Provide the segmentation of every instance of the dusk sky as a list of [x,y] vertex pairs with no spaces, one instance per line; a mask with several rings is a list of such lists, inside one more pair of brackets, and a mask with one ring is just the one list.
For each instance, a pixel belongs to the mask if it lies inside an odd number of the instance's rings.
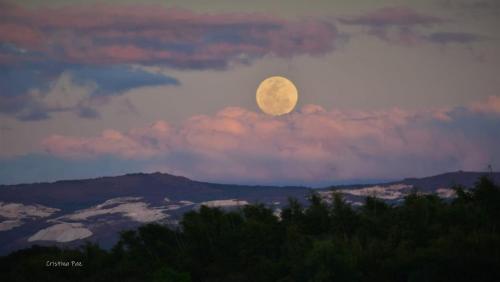
[[[500,160],[500,1],[494,0],[346,1],[99,1],[47,0],[0,1],[0,184],[24,183],[116,175],[135,172],[165,172],[204,181],[242,184],[321,185],[418,177],[459,170],[485,171],[489,165],[498,171]],[[272,75],[287,76],[298,88],[298,104],[291,113],[280,116],[267,115],[257,107],[255,95],[259,82]]]

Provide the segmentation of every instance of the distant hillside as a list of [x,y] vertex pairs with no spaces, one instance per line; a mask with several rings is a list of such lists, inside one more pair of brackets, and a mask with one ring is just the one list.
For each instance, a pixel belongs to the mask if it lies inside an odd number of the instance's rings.
[[403,180],[395,183],[408,184],[426,190],[434,190],[443,187],[448,187],[452,186],[459,185],[466,187],[472,187],[477,181],[479,177],[486,175],[490,177],[495,183],[500,183],[500,172],[495,172],[491,173],[485,172],[474,172],[458,171],[456,172],[451,172],[428,177],[420,178],[408,178]]
[[[113,245],[120,230],[134,228],[145,223],[155,222],[174,226],[184,213],[196,209],[203,205],[228,209],[235,209],[250,203],[262,203],[274,210],[277,215],[287,203],[288,198],[295,198],[305,204],[312,189],[303,187],[252,186],[208,183],[191,180],[185,177],[159,173],[145,174],[139,173],[120,176],[91,179],[59,181],[51,183],[41,183],[0,186],[0,254],[34,244],[48,244],[77,245],[86,240],[97,242],[104,246]],[[346,201],[355,207],[364,204],[366,196],[375,196],[389,203],[398,204],[410,193],[416,189],[424,193],[435,193],[444,198],[454,197],[454,192],[450,187],[457,185],[471,187],[483,173],[477,172],[454,172],[429,177],[406,179],[389,183],[341,186],[319,189],[315,189],[325,201],[330,201],[333,195],[332,190],[342,193]],[[493,173],[491,178],[500,183],[500,173]]]
[[154,222],[166,224],[176,224],[177,220],[186,212],[197,208],[201,205],[218,206],[225,208],[235,208],[250,203],[263,203],[277,209],[286,203],[289,196],[304,201],[310,189],[303,187],[250,186],[217,184],[194,181],[184,177],[160,173],[147,174],[139,173],[120,176],[91,179],[59,181],[51,183],[41,183],[0,186],[0,254],[32,244],[60,244],[79,245],[84,239],[98,242],[104,246],[109,246],[115,242],[120,230],[132,228],[145,223]]
[[454,172],[450,172],[422,178],[406,178],[402,180],[368,185],[366,184],[337,185],[322,189],[351,189],[369,186],[384,186],[400,184],[410,185],[423,191],[432,191],[441,188],[449,188],[458,185],[468,188],[473,187],[477,180],[482,176],[487,175],[496,183],[500,183],[500,172],[477,172],[458,171]]
[[153,202],[162,202],[166,196],[171,200],[187,200],[198,202],[216,199],[240,197],[255,202],[269,200],[284,200],[287,196],[296,197],[303,197],[310,189],[303,187],[252,186],[238,185],[218,184],[194,181],[184,177],[161,173],[145,174],[141,173],[120,176],[78,180],[68,180],[49,183],[42,183],[11,185],[0,185],[0,200],[6,202],[34,203],[45,205],[55,205],[62,208],[73,208],[77,206],[84,206],[101,202],[116,197],[142,197]]

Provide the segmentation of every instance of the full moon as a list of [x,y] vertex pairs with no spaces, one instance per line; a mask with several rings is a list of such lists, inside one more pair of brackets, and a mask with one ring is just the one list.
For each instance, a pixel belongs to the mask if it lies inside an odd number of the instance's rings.
[[270,115],[277,116],[289,113],[293,110],[297,103],[298,97],[298,93],[297,89],[293,83],[285,77],[277,76],[272,76],[262,81],[256,91],[256,100],[259,107],[263,112]]

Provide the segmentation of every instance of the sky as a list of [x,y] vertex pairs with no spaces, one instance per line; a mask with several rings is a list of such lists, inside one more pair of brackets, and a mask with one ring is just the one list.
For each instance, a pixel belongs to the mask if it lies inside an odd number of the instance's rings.
[[[116,175],[137,172],[162,172],[181,175],[198,180],[223,183],[321,186],[325,185],[420,177],[458,170],[485,171],[490,164],[496,171],[500,165],[500,17],[500,2],[495,0],[345,1],[105,1],[47,0],[0,1],[0,184],[28,183]],[[260,111],[255,100],[255,92],[261,80],[274,75],[284,76],[293,81],[299,92],[298,104],[291,114],[274,117]]]

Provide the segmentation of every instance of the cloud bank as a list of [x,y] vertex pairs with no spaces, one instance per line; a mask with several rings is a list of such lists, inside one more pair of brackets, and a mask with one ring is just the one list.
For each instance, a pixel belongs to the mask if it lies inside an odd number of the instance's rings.
[[190,118],[176,125],[163,121],[158,121],[148,128],[138,128],[123,132],[111,129],[105,131],[99,136],[83,138],[55,135],[48,137],[43,143],[47,153],[63,158],[78,159],[97,158],[101,156],[110,155],[127,160],[153,159],[153,169],[181,174],[199,179],[215,181],[253,181],[261,183],[280,181],[284,183],[305,183],[362,178],[386,178],[423,175],[455,169],[482,169],[500,156],[497,145],[500,140],[500,134],[493,130],[500,119],[499,96],[493,96],[489,100],[462,107],[411,112],[398,109],[379,111],[352,111],[326,110],[316,105],[306,105],[299,111],[283,117],[277,118],[235,107],[225,108],[213,116],[201,115]]

